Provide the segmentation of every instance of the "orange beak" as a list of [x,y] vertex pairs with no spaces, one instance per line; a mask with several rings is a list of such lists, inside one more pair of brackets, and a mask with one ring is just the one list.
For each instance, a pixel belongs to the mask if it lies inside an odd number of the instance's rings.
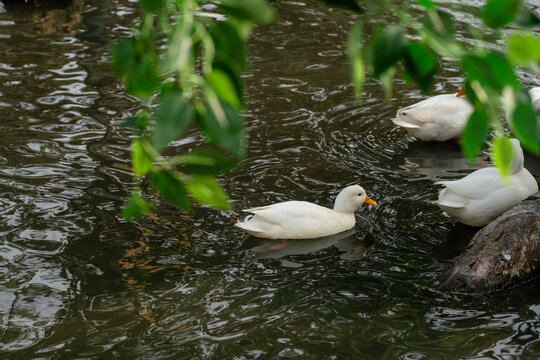
[[460,97],[465,95],[465,90],[463,87],[456,95],[456,97]]
[[366,196],[366,200],[364,202],[365,204],[374,205],[372,206],[377,206],[377,203],[375,201],[370,198]]

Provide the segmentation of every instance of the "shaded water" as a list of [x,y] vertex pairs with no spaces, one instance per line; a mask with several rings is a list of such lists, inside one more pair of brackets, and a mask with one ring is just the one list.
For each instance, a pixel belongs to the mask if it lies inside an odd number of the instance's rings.
[[[239,213],[197,208],[193,216],[161,204],[150,217],[129,224],[118,217],[132,181],[129,166],[129,133],[118,128],[123,119],[136,111],[139,104],[125,94],[119,81],[112,75],[108,50],[111,41],[127,34],[137,18],[136,1],[90,0],[59,8],[33,9],[0,5],[0,205],[0,358],[115,358],[326,358],[347,359],[492,358],[539,357],[540,301],[536,282],[491,299],[440,293],[436,281],[473,234],[470,228],[454,224],[434,204],[439,188],[432,183],[440,179],[453,179],[487,164],[487,156],[481,156],[474,165],[463,160],[457,145],[417,143],[389,121],[398,108],[424,98],[420,93],[396,81],[393,99],[384,101],[378,84],[368,80],[362,104],[353,101],[345,53],[346,31],[356,19],[347,11],[329,8],[314,1],[284,1],[273,3],[280,17],[276,23],[259,27],[250,42],[251,70],[246,74],[248,155],[241,167],[221,178],[237,208],[299,198],[329,206],[342,186],[361,183],[380,206],[359,211],[357,231],[312,242],[295,242],[277,252],[268,250],[274,243],[250,238],[233,226]],[[463,79],[451,64],[445,64],[434,93],[455,92]],[[468,38],[465,22],[478,26],[471,14],[454,11],[456,1],[445,5],[460,22],[460,37]],[[202,140],[196,131],[176,142],[172,152],[182,153]],[[525,165],[540,179],[540,160],[528,155]],[[540,79],[521,74],[525,86],[540,85]],[[479,13],[473,1],[466,12]]]

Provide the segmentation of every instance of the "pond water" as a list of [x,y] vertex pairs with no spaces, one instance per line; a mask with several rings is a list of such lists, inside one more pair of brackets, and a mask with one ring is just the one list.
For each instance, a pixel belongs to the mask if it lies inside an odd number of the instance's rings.
[[[250,70],[246,73],[248,154],[241,167],[221,177],[236,210],[224,212],[199,206],[192,215],[161,203],[149,217],[130,223],[119,216],[131,184],[129,134],[118,125],[141,105],[125,94],[120,82],[112,73],[108,49],[113,40],[127,35],[137,19],[137,1],[75,0],[70,6],[33,9],[0,3],[0,274],[0,359],[96,359],[100,358],[167,359],[258,359],[283,358],[376,359],[538,358],[540,351],[540,298],[537,281],[490,298],[445,293],[438,290],[438,280],[473,235],[474,229],[458,225],[433,204],[440,188],[433,183],[441,179],[454,179],[488,164],[486,153],[473,164],[464,161],[457,145],[418,143],[390,121],[397,109],[424,98],[421,93],[396,80],[393,98],[384,102],[379,84],[368,79],[361,104],[353,101],[345,50],[347,31],[357,18],[345,10],[329,8],[316,1],[279,1],[272,3],[280,18],[274,23],[257,28],[250,42]],[[269,250],[275,242],[250,238],[234,225],[242,208],[293,199],[309,200],[329,207],[342,186],[360,183],[380,206],[360,209],[356,231],[311,242],[294,241],[279,251]],[[485,31],[473,16],[478,14],[480,1],[469,1],[462,12],[457,10],[458,1],[441,4],[459,21],[459,37],[470,38],[466,25]],[[463,77],[449,62],[444,64],[433,93],[456,92]],[[203,140],[195,130],[173,144],[172,153],[182,153]],[[540,158],[526,155],[526,166],[540,180]],[[540,78],[520,73],[524,86],[540,85]],[[381,21],[393,21],[389,13]]]

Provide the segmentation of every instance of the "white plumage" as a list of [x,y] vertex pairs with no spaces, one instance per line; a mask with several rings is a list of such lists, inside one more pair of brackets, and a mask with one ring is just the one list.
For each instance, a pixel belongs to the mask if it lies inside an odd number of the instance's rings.
[[498,169],[494,167],[480,169],[457,181],[443,181],[436,183],[446,186],[440,191],[437,205],[448,214],[461,222],[471,226],[483,226],[509,209],[517,205],[524,199],[538,191],[538,184],[528,170],[524,168],[523,152],[518,139],[510,139],[513,153],[512,164],[512,170],[509,176],[510,184],[505,184]]
[[234,224],[255,237],[275,239],[297,239],[316,238],[336,234],[354,227],[356,222],[354,213],[363,203],[377,205],[374,201],[369,198],[363,188],[357,185],[347,187],[340,192],[336,198],[334,208],[331,209],[303,201],[288,201],[250,209],[242,210],[252,214],[242,221]]
[[444,141],[456,138],[461,134],[467,121],[473,110],[472,105],[459,93],[457,94],[446,94],[434,96],[414,104],[401,109],[397,111],[396,118],[392,120],[395,124],[402,127],[413,136],[424,141]]

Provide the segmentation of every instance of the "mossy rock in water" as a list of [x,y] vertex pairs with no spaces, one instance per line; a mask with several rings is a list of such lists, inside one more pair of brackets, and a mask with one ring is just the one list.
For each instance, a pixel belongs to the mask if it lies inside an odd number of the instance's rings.
[[456,261],[449,271],[445,273],[441,282],[441,289],[460,292],[490,293],[514,286],[531,279],[540,273],[540,192],[529,197],[519,205],[507,211],[475,234],[464,253]]

